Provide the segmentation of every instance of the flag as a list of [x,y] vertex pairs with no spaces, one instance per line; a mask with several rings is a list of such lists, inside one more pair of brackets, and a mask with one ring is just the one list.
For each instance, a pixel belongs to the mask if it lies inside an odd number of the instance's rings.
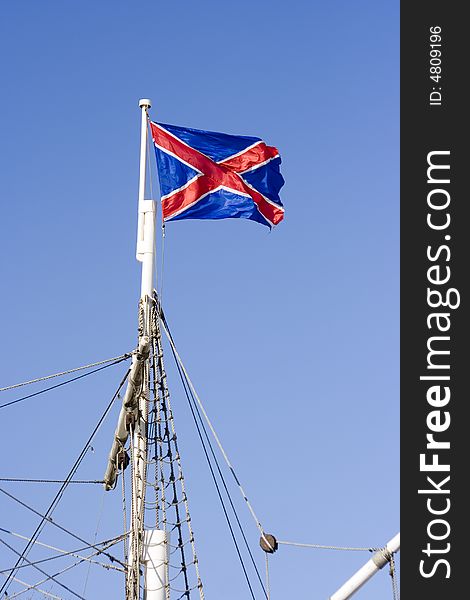
[[279,195],[284,180],[280,172],[281,161],[278,150],[256,137],[231,135],[164,124],[150,121],[150,126],[156,154],[161,193],[161,198],[164,221],[191,219],[247,218],[271,227],[283,220],[284,210]]

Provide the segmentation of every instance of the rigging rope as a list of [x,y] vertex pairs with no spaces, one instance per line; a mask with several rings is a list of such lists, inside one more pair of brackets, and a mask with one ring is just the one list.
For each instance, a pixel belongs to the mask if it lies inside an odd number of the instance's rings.
[[[36,540],[33,544],[59,552],[59,554],[35,561],[34,565],[64,557],[71,556],[90,561],[91,563],[99,565],[108,570],[116,570],[122,572],[122,568],[102,563],[80,555],[79,553],[92,547],[91,545],[83,546],[76,550],[66,551],[54,546]],[[95,552],[90,556],[95,556],[104,552],[103,551],[121,541],[125,536],[122,535],[115,538],[94,544],[94,547],[103,546],[100,550]],[[31,539],[15,532],[13,532],[0,527],[0,531],[1,531],[15,537],[28,541]],[[12,569],[2,569],[0,572],[2,575],[10,571]],[[21,565],[19,568],[25,567],[30,565]]]
[[366,551],[371,552],[378,551],[381,549],[377,547],[353,547],[341,546],[327,545],[313,544],[299,543],[287,541],[283,541],[277,540],[278,544],[288,545],[300,547],[305,547],[319,549],[337,550],[348,551]]
[[[156,471],[160,471],[161,478],[162,515],[166,523],[167,519],[165,504],[165,489],[170,486],[173,493],[173,501],[166,506],[174,508],[176,521],[173,525],[173,530],[178,529],[178,547],[181,557],[181,569],[177,576],[182,573],[188,599],[191,589],[187,568],[190,564],[194,565],[195,573],[200,600],[204,600],[204,592],[199,570],[199,563],[196,552],[194,535],[192,527],[187,494],[185,488],[185,483],[180,453],[178,445],[170,395],[167,383],[167,377],[163,360],[163,350],[159,316],[156,309],[157,302],[156,298],[152,314],[153,360],[153,383],[154,405],[153,415],[157,418],[157,423],[152,423],[157,434],[154,438],[156,463],[160,461]],[[187,563],[185,555],[182,526],[185,522],[187,527],[193,558],[192,563]],[[166,446],[166,455],[169,465],[168,483],[165,485],[163,448],[164,442]],[[185,519],[180,518],[179,504],[184,505]],[[181,489],[182,500],[178,500],[178,490],[177,481]],[[168,600],[170,593],[170,584],[165,591]],[[175,474],[174,463],[176,463],[177,475]],[[174,449],[173,455],[172,444]]]
[[162,310],[160,309],[163,328],[177,361],[181,367],[192,393],[198,404],[219,448],[230,471],[251,514],[262,537],[268,547],[271,547],[265,536],[263,528],[251,505],[243,488],[228,457],[212,424],[202,403],[176,349],[175,345]]
[[[161,241],[161,255],[160,284],[158,287],[158,277],[157,264],[155,259],[154,266],[155,283],[161,302],[163,298],[163,281],[164,271],[165,249],[165,223],[161,215],[162,220],[161,229],[162,234]],[[155,173],[155,178],[158,179],[158,172],[156,168],[152,170],[152,164],[156,164],[152,161],[150,161],[150,142],[151,134],[147,136],[147,161],[148,179],[150,198],[154,199],[152,180],[152,174]],[[154,240],[154,256],[157,257],[156,248],[156,237]],[[150,120],[148,113],[147,115],[147,124]]]
[[266,571],[266,582],[267,596],[267,600],[270,600],[270,589],[269,570],[269,555],[266,551],[265,555]]
[[[75,592],[70,588],[56,579],[56,575],[50,575],[35,564],[27,559],[26,557],[21,554],[6,542],[0,538],[0,542],[13,552],[15,554],[20,557],[19,560],[24,559],[28,564],[28,565],[33,567],[37,570],[44,575],[46,575],[47,579],[36,584],[39,585],[45,581],[51,580],[81,600],[87,600]],[[7,583],[11,575],[6,575]],[[5,595],[8,596],[8,595],[5,591]]]
[[[63,484],[68,482],[65,480],[43,479],[33,479],[11,478],[0,478],[0,481],[7,482],[35,483],[46,483],[50,484],[52,483],[56,484],[59,483]],[[102,480],[72,480],[67,483],[72,484],[103,484],[106,483]]]
[[69,374],[82,370],[88,369],[108,363],[112,362],[125,360],[131,357],[133,353],[125,353],[125,354],[79,367],[65,371],[46,376],[23,382],[0,388],[0,392],[1,392],[32,384]]
[[[126,497],[126,493],[124,472],[125,468],[123,459],[121,467],[121,478],[122,486],[121,484],[122,494],[122,499],[123,521],[123,547],[124,563],[128,564],[128,560],[127,527],[127,518]],[[127,570],[125,579],[124,588],[125,594],[127,590]]]
[[6,403],[0,405],[0,409],[4,408],[30,398],[73,382],[88,376],[105,369],[120,363],[130,357],[125,354],[125,358],[122,358],[114,362],[105,365],[94,370],[76,377],[70,379],[55,385],[25,396]]
[[[105,552],[96,545],[90,544],[85,540],[78,536],[55,521],[51,517],[47,517],[42,513],[39,512],[24,502],[20,500],[11,494],[0,488],[0,492],[7,496],[30,511],[42,518],[55,527],[66,533],[72,537],[85,544],[86,544],[85,548],[93,548],[98,552],[108,557],[111,562],[116,562],[125,567],[127,566],[118,559],[109,553]],[[26,538],[34,544],[37,541],[32,538]]]
[[399,593],[398,582],[396,576],[396,565],[394,556],[393,552],[390,557],[389,564],[389,573],[391,577],[392,583],[392,587],[393,599],[395,600],[399,600]]
[[[93,539],[93,544],[96,544],[97,537],[98,531],[102,516],[104,507],[104,503],[105,491],[103,487],[102,492],[102,496],[100,509],[96,527]],[[92,561],[89,561],[87,572],[82,593],[85,597],[89,578],[91,566]]]
[[[105,550],[114,545],[122,540],[123,536],[117,536],[119,537],[104,541],[97,544],[104,547],[87,556],[81,556],[77,553],[94,546],[90,545],[81,548],[75,551],[68,552],[40,542],[36,541],[35,544],[60,551],[61,554],[33,562],[27,561],[30,564],[26,565],[23,564],[19,567],[31,566],[35,567],[35,565],[55,559],[59,558],[63,558],[67,556],[73,556],[79,558],[79,561],[54,574],[54,576],[49,576],[45,579],[32,585],[28,585],[27,589],[16,593],[7,597],[12,599],[20,595],[29,589],[38,589],[38,586],[47,581],[51,580],[60,585],[63,585],[54,579],[59,575],[71,569],[87,560],[91,564],[96,564],[108,570],[125,571],[112,565],[107,565],[93,559],[94,556],[101,554],[106,554]],[[5,532],[23,539],[30,539],[26,537],[3,529]],[[11,579],[20,583],[25,583],[15,577]],[[48,574],[39,569],[41,573]],[[5,576],[3,570],[0,573]]]
[[[178,372],[180,376],[187,400],[202,444],[205,452],[204,442],[201,436],[199,426],[196,418],[196,414],[206,439],[214,461],[221,480],[228,498],[249,555],[257,576],[263,590],[264,595],[268,598],[268,594],[262,580],[244,531],[237,513],[226,483],[225,479],[221,470],[203,421],[188,383],[174,355]],[[192,399],[193,403],[191,403],[190,394]]]
[[161,243],[161,256],[160,279],[160,285],[159,296],[161,303],[163,300],[164,275],[165,259],[165,244],[166,232],[165,223],[162,217],[161,234],[162,232]]
[[[255,599],[254,593],[252,587],[236,538],[219,486],[208,452],[197,421],[185,387],[183,381],[183,386],[191,409],[198,433],[209,468],[225,517],[241,566],[250,592],[252,598]],[[176,360],[177,366],[179,370],[179,363]]]
[[[0,589],[0,594],[7,592],[11,579],[15,574],[18,567],[26,557],[34,542],[40,534],[43,528],[47,522],[52,522],[51,516],[58,503],[61,499],[69,482],[75,474],[84,458],[90,444],[109,412],[115,400],[118,396],[128,376],[130,369],[128,369],[126,374],[121,381],[115,393],[88,439],[83,449],[76,460],[65,480],[65,483],[62,484],[48,508],[42,517],[30,540],[26,545],[15,566],[7,577],[6,581]],[[2,493],[12,496],[0,488]],[[102,369],[111,365],[105,365]],[[83,539],[77,538],[85,543]]]
[[[134,566],[130,560],[129,563],[129,569],[126,575],[126,585],[127,587],[126,598],[132,598],[132,600],[138,595],[139,567],[137,563],[139,557],[137,545],[138,543],[138,534],[132,536],[132,547],[129,551],[134,562]],[[135,450],[133,441],[135,434],[133,424],[131,423],[129,428],[130,448],[131,480],[131,531],[138,532],[138,527],[136,501],[134,490],[137,489],[135,466]]]
[[[181,519],[179,509],[179,504],[177,501],[177,492],[174,468],[174,460],[172,454],[170,434],[168,427],[165,427],[164,438],[166,438],[167,448],[167,455],[170,461],[169,465],[170,469],[169,482],[170,480],[173,493],[173,500],[171,504],[174,506],[176,517],[176,522],[181,524]],[[186,561],[183,543],[181,525],[177,525],[176,527],[178,531],[178,546],[180,550],[181,558],[181,564],[185,566],[186,565]],[[169,412],[171,409],[167,406],[169,397],[165,397],[166,389],[164,389],[161,404],[163,415],[167,421],[169,418]],[[163,388],[163,366],[161,362],[162,357],[158,355],[158,363],[157,368],[160,372],[159,382]],[[185,588],[189,590],[189,582],[186,567],[183,572]],[[176,444],[176,438],[174,429],[172,430],[174,443]],[[173,424],[171,412],[170,414],[170,419]],[[177,447],[174,449],[178,452]],[[184,497],[185,499],[185,495],[183,491]]]
[[[55,583],[59,583],[61,586],[60,582],[56,581],[54,578],[74,568],[83,562],[83,560],[80,560],[68,566],[56,573],[53,577],[49,576],[45,579],[38,582],[30,588],[35,589],[40,585],[52,579]],[[22,594],[25,590],[16,593],[11,596],[9,596],[10,600]],[[81,596],[77,596],[83,600],[87,600]],[[76,595],[78,594],[73,594]]]
[[[40,593],[48,597],[58,600],[64,600],[64,599],[51,593],[36,587],[40,584],[29,584],[25,582],[18,578],[14,577],[13,580],[14,581],[21,584],[21,585],[25,586],[25,590],[19,593],[21,594],[32,589],[34,589]],[[16,594],[8,597],[10,600],[16,596],[16,597],[20,594]]]
[[[147,162],[147,169],[148,177],[145,181],[148,183],[149,189],[150,199],[154,200],[153,186],[152,181],[152,164],[155,164],[150,159],[150,144],[151,132],[149,136],[148,126],[150,119],[147,112],[147,150],[146,154]],[[158,286],[158,277],[157,262],[155,259],[153,264],[154,271],[155,285]],[[154,238],[154,257],[157,257],[156,246],[156,235]],[[162,250],[162,261],[163,259],[163,248]]]
[[[270,546],[264,535],[264,531],[242,487],[233,467],[207,414],[177,351],[167,323],[162,311],[161,312],[161,317],[163,328],[170,344],[180,375],[184,375],[188,388],[193,400],[195,408],[200,419],[202,418],[197,410],[196,401],[199,406],[230,471],[233,476],[262,536],[269,548]],[[277,541],[280,544],[321,549],[351,551],[364,551],[371,552],[376,551],[380,548],[374,547],[358,547],[327,545],[313,544],[307,544],[284,541]],[[266,583],[268,591],[262,586],[266,596],[269,600],[269,578],[268,565],[266,565]],[[396,582],[392,574],[392,582],[394,586],[394,593],[396,593]],[[183,383],[187,397],[191,407],[190,399],[187,392],[186,387]],[[215,461],[218,467],[217,461],[214,456]],[[394,600],[399,600],[396,596]],[[228,499],[231,501],[230,494]],[[224,486],[225,483],[222,476]],[[194,411],[193,418],[195,418]],[[202,426],[204,426],[201,419]]]

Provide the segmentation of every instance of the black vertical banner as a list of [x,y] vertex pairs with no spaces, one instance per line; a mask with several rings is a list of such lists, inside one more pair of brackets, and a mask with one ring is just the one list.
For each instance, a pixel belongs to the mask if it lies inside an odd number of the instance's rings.
[[470,273],[470,195],[468,189],[470,177],[468,110],[465,90],[469,89],[470,57],[466,20],[463,14],[464,3],[427,1],[401,3],[401,475],[401,597],[428,600],[470,597],[468,581],[470,566],[466,544],[469,532],[466,510],[470,500],[470,486],[466,485],[470,447],[470,431],[466,408],[470,403],[467,382],[470,378],[470,318],[468,284]]

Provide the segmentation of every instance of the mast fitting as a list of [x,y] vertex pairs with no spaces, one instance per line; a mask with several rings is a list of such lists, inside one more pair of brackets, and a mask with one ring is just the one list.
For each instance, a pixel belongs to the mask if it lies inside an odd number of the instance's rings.
[[271,534],[263,534],[260,539],[259,543],[262,550],[268,553],[273,554],[278,548],[278,543],[275,537]]

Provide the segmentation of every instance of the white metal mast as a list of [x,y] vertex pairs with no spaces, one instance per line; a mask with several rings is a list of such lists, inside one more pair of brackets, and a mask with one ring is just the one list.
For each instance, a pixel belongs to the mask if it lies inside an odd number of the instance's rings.
[[[133,510],[135,517],[131,526],[131,532],[129,540],[129,563],[134,566],[137,588],[134,593],[139,599],[139,565],[142,561],[145,567],[144,584],[144,600],[165,600],[166,591],[167,551],[166,531],[160,530],[144,530],[147,452],[147,431],[149,392],[149,361],[147,357],[143,369],[144,373],[142,391],[139,398],[138,413],[139,417],[136,423],[132,442],[133,450],[133,471],[135,475],[133,490]],[[155,256],[155,203],[153,199],[145,200],[146,158],[148,128],[147,119],[147,112],[151,105],[150,99],[142,99],[138,102],[141,109],[141,136],[137,244],[136,257],[142,264],[141,287],[141,308],[143,315],[143,329],[139,340],[140,344],[151,337],[151,317],[153,305],[153,280]],[[135,539],[142,534],[144,539]],[[139,555],[134,556],[136,547]]]
[[119,417],[104,479],[105,489],[110,490],[115,486],[118,470],[122,466],[124,446],[131,432],[132,490],[132,506],[129,539],[129,554],[126,592],[127,600],[140,600],[140,565],[144,564],[144,600],[166,600],[167,593],[168,551],[167,532],[158,529],[144,530],[147,453],[147,433],[148,411],[150,392],[149,388],[151,333],[151,322],[153,306],[153,279],[155,256],[155,200],[145,200],[147,133],[147,112],[151,105],[150,99],[142,99],[138,102],[141,109],[141,133],[137,244],[136,257],[142,264],[138,350],[134,355],[128,379],[128,383]]
[[[144,321],[140,324],[140,336],[139,343],[145,338],[150,339],[150,324],[151,300],[153,293],[153,276],[155,237],[155,204],[153,200],[145,200],[146,160],[147,134],[147,111],[151,104],[149,99],[141,99],[139,103],[141,110],[141,136],[139,190],[138,205],[138,225],[136,258],[142,263],[141,284],[141,312]],[[140,545],[135,538],[143,527],[146,479],[147,439],[146,425],[148,413],[149,391],[148,386],[149,376],[149,364],[146,358],[143,367],[142,387],[138,402],[138,418],[135,424],[132,445],[133,470],[135,477],[133,484],[133,513],[138,522],[132,523],[130,539],[130,555]]]

